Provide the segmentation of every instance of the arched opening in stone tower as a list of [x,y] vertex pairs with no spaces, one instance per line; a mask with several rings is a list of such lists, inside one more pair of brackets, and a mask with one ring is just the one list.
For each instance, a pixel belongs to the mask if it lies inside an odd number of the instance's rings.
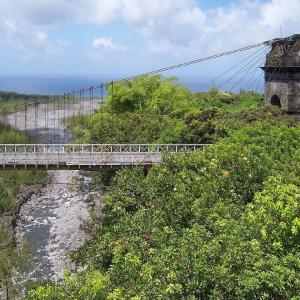
[[271,105],[276,106],[280,108],[281,108],[281,103],[280,99],[277,95],[273,95],[271,99]]

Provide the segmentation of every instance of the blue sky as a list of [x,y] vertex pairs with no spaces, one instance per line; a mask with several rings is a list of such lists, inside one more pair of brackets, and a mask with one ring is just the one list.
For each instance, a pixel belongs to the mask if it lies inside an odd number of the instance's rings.
[[[300,0],[256,0],[252,1],[204,0],[11,0],[0,0],[0,75],[29,75],[34,76],[51,75],[119,77],[144,72],[159,67],[192,59],[279,36],[281,26],[284,36],[300,32]],[[233,61],[229,61],[201,67],[196,67],[183,71],[186,76],[195,76],[217,71]]]

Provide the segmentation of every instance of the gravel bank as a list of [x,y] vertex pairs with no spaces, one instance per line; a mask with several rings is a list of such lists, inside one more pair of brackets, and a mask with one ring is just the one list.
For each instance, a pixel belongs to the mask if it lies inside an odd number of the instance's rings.
[[[69,258],[69,252],[78,249],[89,238],[81,226],[90,220],[90,216],[87,201],[89,197],[89,177],[83,177],[78,172],[66,171],[51,171],[48,176],[51,178],[51,182],[41,189],[40,193],[31,197],[21,208],[17,225],[16,231],[18,239],[26,238],[34,254],[34,260],[30,272],[29,277],[34,280],[45,280],[49,279],[57,281],[63,279],[63,274],[65,270],[69,270],[74,271],[74,266]],[[82,178],[85,182],[85,191],[72,191],[69,184],[73,183],[75,177]]]

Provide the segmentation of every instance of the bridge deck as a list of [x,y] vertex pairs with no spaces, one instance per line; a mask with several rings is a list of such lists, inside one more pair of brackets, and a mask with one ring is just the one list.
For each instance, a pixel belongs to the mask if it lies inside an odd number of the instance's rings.
[[184,144],[130,144],[80,145],[76,144],[56,145],[27,144],[17,145],[9,145],[0,145],[0,166],[4,169],[56,169],[60,170],[67,169],[73,170],[86,169],[93,170],[106,169],[118,169],[125,166],[135,166],[139,165],[147,168],[160,162],[162,158],[162,153],[167,151],[172,154],[183,153],[199,149],[203,149],[209,145],[202,144],[194,144],[190,145]]

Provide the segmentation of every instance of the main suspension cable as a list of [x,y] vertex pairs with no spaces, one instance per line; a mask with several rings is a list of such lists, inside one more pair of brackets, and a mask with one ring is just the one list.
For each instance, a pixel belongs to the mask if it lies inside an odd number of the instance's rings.
[[[231,55],[237,53],[249,50],[265,45],[271,45],[274,41],[278,41],[285,40],[292,37],[288,37],[286,38],[282,38],[274,40],[269,40],[244,47],[224,52],[208,56],[193,60],[178,64],[158,69],[133,76],[114,81],[114,83],[120,83],[138,78],[157,74],[176,69],[200,63],[206,61]],[[39,101],[39,103],[49,102],[54,101],[60,98],[62,96],[55,96],[51,97],[48,97]],[[90,87],[89,88],[85,88],[69,93],[72,95],[78,94],[81,92],[89,91]],[[92,89],[101,88],[102,84],[95,84]],[[112,84],[110,82],[103,84],[107,87]],[[24,107],[20,103],[17,107]]]

